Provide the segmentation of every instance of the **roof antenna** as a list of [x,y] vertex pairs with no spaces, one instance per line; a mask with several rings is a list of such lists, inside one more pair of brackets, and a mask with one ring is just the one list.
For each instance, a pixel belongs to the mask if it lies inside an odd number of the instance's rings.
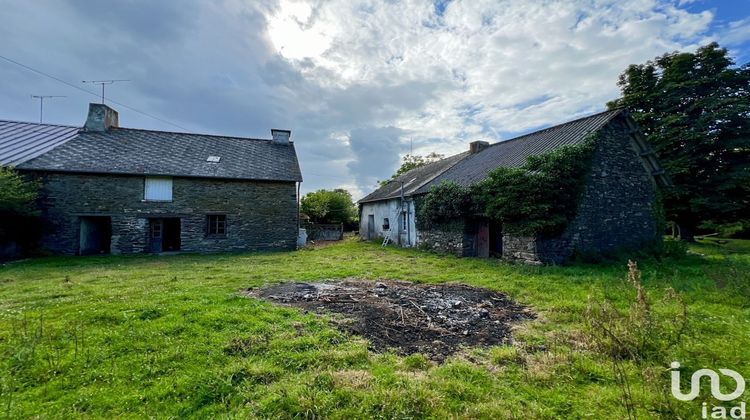
[[51,98],[64,98],[67,96],[53,95],[31,95],[31,98],[35,99],[39,99],[40,103],[39,121],[40,125],[43,121],[43,109],[44,99]]
[[112,84],[118,82],[128,82],[132,80],[126,79],[111,79],[109,80],[85,80],[81,83],[88,83],[101,85],[101,103],[105,105],[105,85]]

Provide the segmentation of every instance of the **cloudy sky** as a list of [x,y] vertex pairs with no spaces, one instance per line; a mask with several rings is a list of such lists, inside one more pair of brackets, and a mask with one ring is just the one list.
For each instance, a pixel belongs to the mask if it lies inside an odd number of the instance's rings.
[[[730,49],[740,65],[750,61],[750,0],[570,0],[566,1],[496,0],[381,1],[197,0],[46,1],[0,0],[0,55],[29,68],[0,59],[0,119],[31,121],[39,119],[38,103],[30,95],[66,95],[46,102],[44,122],[83,125],[88,103],[98,98],[75,87],[96,92],[98,87],[80,83],[92,79],[131,79],[107,88],[123,126],[268,138],[272,127],[291,129],[304,173],[303,191],[344,186],[358,197],[373,189],[377,180],[388,178],[406,152],[456,154],[474,140],[500,141],[516,135],[604,109],[605,102],[618,96],[617,77],[629,63],[640,63],[670,50],[692,50],[713,40]],[[59,78],[55,81],[28,68]]]

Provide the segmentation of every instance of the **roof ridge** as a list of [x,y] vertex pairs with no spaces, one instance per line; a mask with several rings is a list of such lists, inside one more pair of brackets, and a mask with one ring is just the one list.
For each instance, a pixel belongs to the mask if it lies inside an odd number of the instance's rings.
[[53,126],[57,127],[76,128],[81,129],[82,127],[75,126],[73,125],[59,124],[43,123],[27,121],[12,120],[0,119],[0,123],[10,123],[27,124],[41,126]]
[[465,157],[469,155],[468,151],[464,151],[412,169],[398,176],[397,178],[390,180],[385,184],[379,187],[356,202],[362,203],[384,199],[393,194],[393,192],[388,193],[386,197],[380,198],[373,200],[367,198],[382,190],[391,184],[399,181],[403,182],[404,178],[408,178],[416,175],[412,172],[423,171],[448,160],[460,157],[441,170],[436,173],[431,175],[425,180],[414,186],[410,186],[408,194],[410,195],[414,192],[455,166],[459,163],[463,161]]
[[[423,170],[430,166],[435,165],[446,160],[456,157],[467,152],[462,152],[460,153],[454,154],[450,156],[442,158],[438,160],[413,168],[408,171],[401,174],[397,177],[388,181],[386,184],[397,181],[399,179],[407,176],[414,171]],[[457,162],[461,160],[459,159]],[[453,165],[449,166],[452,167]]]
[[[243,140],[260,141],[272,141],[272,139],[268,139],[249,137],[215,134],[210,134],[194,132],[185,132],[161,130],[154,130],[138,128],[124,127],[111,127],[118,130],[127,130],[147,132],[171,134],[190,135],[206,137],[218,137],[222,138]],[[27,121],[0,119],[0,123],[7,123],[26,124],[38,126],[46,126],[57,127],[74,128],[83,130],[83,127],[73,125],[59,124],[43,123]],[[292,130],[284,130],[288,132]],[[294,142],[290,140],[290,144]]]
[[[454,162],[442,170],[430,177],[426,180],[411,190],[412,191],[417,191],[423,186],[434,180],[436,178],[449,170],[465,159],[465,158],[471,154],[466,151],[459,153],[443,159],[448,159],[459,156],[463,154],[466,155],[456,160]],[[440,162],[438,161],[433,163]]]
[[488,148],[514,141],[520,140],[526,137],[555,129],[561,128],[561,127],[587,119],[602,115],[603,114],[610,113],[614,114],[607,121],[611,120],[611,118],[620,113],[624,111],[624,107],[612,110],[607,110],[600,112],[581,117],[576,119],[567,121],[559,124],[531,132],[515,137],[505,140],[501,140],[489,145]]
[[[112,129],[119,130],[139,131],[143,132],[158,133],[170,134],[187,135],[205,137],[211,137],[228,139],[245,140],[255,141],[272,142],[272,139],[267,139],[248,137],[232,136],[216,134],[209,134],[189,132],[168,131],[160,130],[153,130],[137,128],[121,127],[112,127]],[[294,142],[290,140],[290,144]]]

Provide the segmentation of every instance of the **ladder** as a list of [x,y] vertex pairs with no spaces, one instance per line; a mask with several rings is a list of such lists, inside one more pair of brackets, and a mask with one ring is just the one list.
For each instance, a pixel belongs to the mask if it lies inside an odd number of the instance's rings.
[[393,229],[388,229],[387,234],[386,234],[382,243],[382,247],[384,247],[388,245],[388,243],[392,241],[391,236],[393,231],[391,230]]
[[[391,220],[396,224],[397,230],[400,223],[400,216],[404,209],[404,195],[403,188],[404,186],[402,181],[401,186],[401,195],[400,200],[398,206],[395,211],[395,216]],[[392,241],[393,229],[389,228],[383,239],[382,246],[383,247],[387,246]]]

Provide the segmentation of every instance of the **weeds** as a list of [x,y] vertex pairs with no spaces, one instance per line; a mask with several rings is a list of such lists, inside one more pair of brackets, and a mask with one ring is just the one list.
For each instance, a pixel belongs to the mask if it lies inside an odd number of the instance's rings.
[[672,349],[679,345],[686,332],[688,324],[687,307],[682,297],[672,287],[665,290],[663,299],[654,306],[642,282],[642,274],[635,261],[628,261],[627,283],[634,289],[635,293],[629,308],[626,312],[617,309],[611,301],[596,302],[590,299],[586,314],[588,337],[594,349],[610,361],[615,379],[622,392],[622,402],[629,419],[636,419],[636,407],[632,386],[628,372],[631,364],[639,371],[645,384],[651,385],[662,394],[665,390],[658,376],[653,375],[652,366],[667,366],[671,360]]

